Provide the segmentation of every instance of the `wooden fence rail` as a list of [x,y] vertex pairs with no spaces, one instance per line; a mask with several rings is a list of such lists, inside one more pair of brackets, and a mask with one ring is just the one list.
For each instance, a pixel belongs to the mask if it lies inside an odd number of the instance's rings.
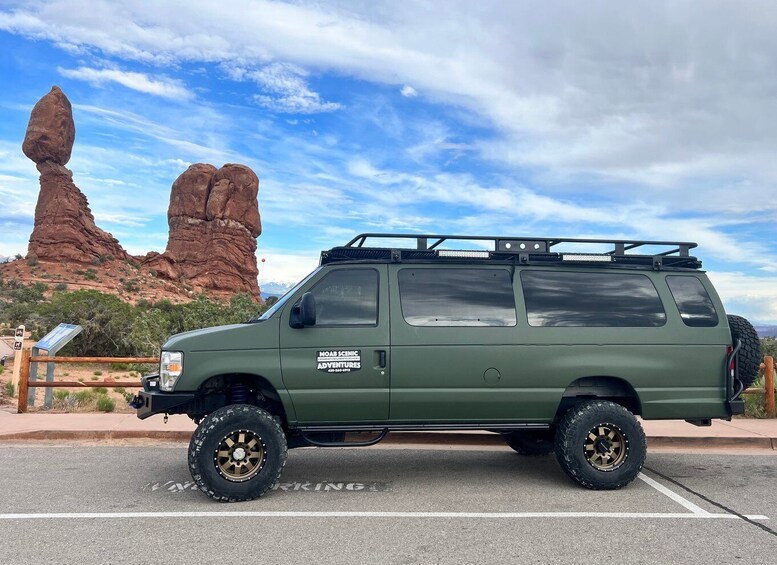
[[115,363],[156,364],[160,361],[158,357],[63,357],[31,356],[31,350],[25,349],[21,353],[21,367],[18,395],[18,402],[17,413],[23,413],[27,412],[29,396],[29,388],[42,388],[111,387],[138,388],[142,387],[141,382],[126,382],[110,380],[84,382],[78,381],[56,381],[50,382],[42,380],[30,381],[30,369],[31,363],[80,363],[101,364]]
[[[159,362],[158,357],[56,357],[38,356],[32,357],[29,349],[21,350],[21,369],[18,396],[18,413],[27,412],[29,393],[29,388],[43,387],[48,388],[73,387],[108,387],[121,386],[125,388],[141,388],[140,382],[129,383],[114,381],[92,381],[88,382],[72,381],[61,381],[55,382],[37,381],[29,382],[30,366],[32,362],[49,363],[131,363],[154,364]],[[777,417],[777,411],[775,407],[775,366],[773,357],[766,356],[761,366],[764,372],[764,389],[747,389],[743,394],[764,394],[764,410],[767,417],[772,418]]]

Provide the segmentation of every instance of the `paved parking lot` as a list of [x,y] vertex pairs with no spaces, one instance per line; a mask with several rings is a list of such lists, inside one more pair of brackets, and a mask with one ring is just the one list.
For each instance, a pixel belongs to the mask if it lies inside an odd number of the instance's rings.
[[650,453],[644,474],[625,490],[610,492],[583,491],[565,477],[552,457],[527,460],[506,449],[474,450],[378,449],[292,450],[281,483],[260,501],[227,505],[208,501],[190,482],[184,446],[64,446],[15,444],[0,446],[0,563],[195,563],[237,561],[252,563],[589,563],[708,563],[741,560],[748,563],[774,563],[777,558],[777,455]]

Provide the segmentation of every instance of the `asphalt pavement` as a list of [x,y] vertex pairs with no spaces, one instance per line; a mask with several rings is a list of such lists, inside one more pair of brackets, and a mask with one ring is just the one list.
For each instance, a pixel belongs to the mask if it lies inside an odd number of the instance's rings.
[[642,476],[622,491],[596,492],[580,489],[561,472],[553,457],[524,458],[507,449],[301,449],[291,451],[280,484],[259,501],[225,505],[210,501],[194,487],[186,467],[186,445],[169,443],[155,446],[59,444],[30,443],[0,445],[0,564],[79,563],[284,563],[403,564],[450,563],[715,563],[719,562],[776,563],[777,552],[777,454],[650,453]]

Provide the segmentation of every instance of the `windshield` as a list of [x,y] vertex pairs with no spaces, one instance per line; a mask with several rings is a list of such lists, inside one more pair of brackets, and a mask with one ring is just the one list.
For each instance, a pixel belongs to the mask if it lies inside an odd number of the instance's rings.
[[322,268],[319,266],[302,280],[289,290],[270,308],[261,315],[248,321],[249,324],[266,320],[273,316],[277,311],[281,309],[291,296]]

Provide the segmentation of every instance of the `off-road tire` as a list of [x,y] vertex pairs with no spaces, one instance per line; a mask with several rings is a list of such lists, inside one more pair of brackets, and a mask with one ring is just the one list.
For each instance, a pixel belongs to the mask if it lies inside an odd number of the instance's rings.
[[754,328],[747,319],[734,315],[727,315],[731,335],[735,345],[738,338],[741,342],[741,347],[738,353],[738,377],[744,388],[745,389],[749,388],[755,381],[758,375],[762,358],[762,354],[758,335]]
[[[632,413],[624,407],[609,401],[601,400],[581,402],[568,410],[557,427],[555,449],[556,456],[561,467],[567,475],[583,487],[594,490],[612,490],[622,488],[635,479],[643,467],[646,454],[646,440],[643,429]],[[622,445],[623,455],[620,464],[610,470],[601,470],[591,462],[586,454],[586,443],[589,439],[589,434],[600,426],[617,429],[623,438]]]
[[[287,445],[285,435],[279,422],[268,412],[255,406],[244,404],[236,404],[221,408],[206,416],[196,430],[190,442],[188,452],[188,462],[191,475],[198,488],[209,497],[220,502],[234,502],[252,500],[260,497],[276,484],[285,465],[287,454]],[[243,431],[261,439],[263,455],[263,463],[256,474],[244,480],[229,480],[219,469],[216,455],[223,440],[231,434]]]
[[554,452],[555,445],[554,436],[554,430],[520,430],[502,434],[507,445],[517,453],[524,456],[543,456],[548,455]]

